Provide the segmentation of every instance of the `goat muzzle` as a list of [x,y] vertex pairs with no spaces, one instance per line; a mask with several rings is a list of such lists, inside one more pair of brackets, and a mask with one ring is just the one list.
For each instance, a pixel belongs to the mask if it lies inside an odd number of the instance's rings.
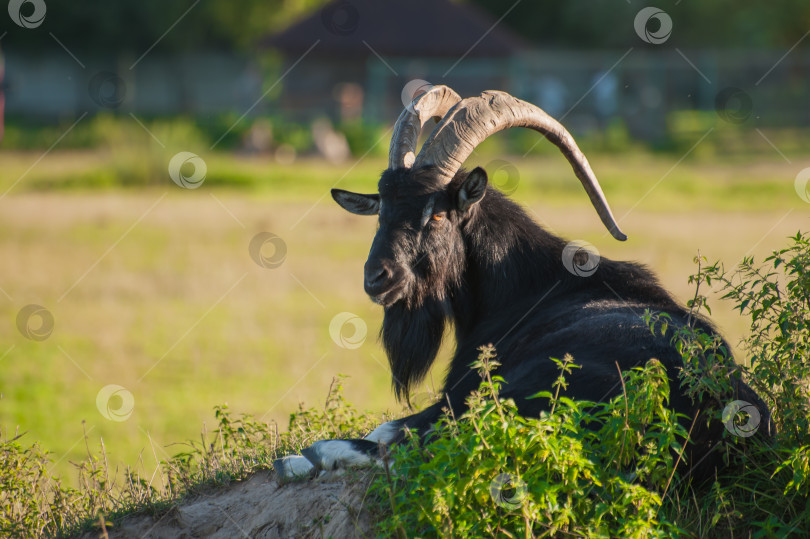
[[365,264],[364,273],[364,288],[366,292],[373,301],[384,306],[390,305],[401,298],[404,287],[402,272],[397,270],[391,262],[385,261],[378,261],[372,262],[370,261]]

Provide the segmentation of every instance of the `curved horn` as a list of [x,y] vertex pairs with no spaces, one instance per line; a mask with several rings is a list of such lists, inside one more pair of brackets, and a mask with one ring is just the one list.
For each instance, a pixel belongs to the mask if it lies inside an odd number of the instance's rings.
[[596,177],[587,160],[568,131],[558,122],[538,107],[500,91],[486,91],[479,96],[462,100],[446,114],[424,145],[413,166],[434,166],[443,180],[448,184],[476,146],[489,136],[499,131],[512,127],[525,127],[538,131],[559,148],[571,165],[603,223],[615,239],[626,240],[626,235],[622,233],[610,209]]
[[391,141],[389,153],[389,168],[411,168],[414,162],[416,147],[421,129],[432,118],[441,119],[453,105],[461,101],[461,97],[449,87],[441,85],[432,87],[425,93],[417,97],[400,115],[395,125]]

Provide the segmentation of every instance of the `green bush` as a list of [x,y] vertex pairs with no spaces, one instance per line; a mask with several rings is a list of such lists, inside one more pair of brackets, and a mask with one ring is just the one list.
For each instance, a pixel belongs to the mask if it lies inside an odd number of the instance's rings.
[[548,399],[550,411],[535,419],[518,416],[514,402],[499,400],[500,377],[490,375],[496,364],[493,347],[482,347],[477,366],[483,378],[480,389],[469,398],[469,410],[457,420],[446,416],[428,442],[415,439],[392,450],[394,473],[380,477],[374,485],[381,498],[390,500],[390,514],[380,523],[384,536],[450,537],[566,535],[591,537],[670,536],[679,531],[673,523],[659,517],[662,495],[674,474],[674,455],[682,450],[677,440],[687,435],[667,405],[669,389],[665,368],[656,360],[626,374],[626,393],[608,403],[576,402],[558,394],[565,385],[565,375],[575,367],[570,356],[557,361],[562,373],[555,384],[556,393],[540,392],[534,398]]

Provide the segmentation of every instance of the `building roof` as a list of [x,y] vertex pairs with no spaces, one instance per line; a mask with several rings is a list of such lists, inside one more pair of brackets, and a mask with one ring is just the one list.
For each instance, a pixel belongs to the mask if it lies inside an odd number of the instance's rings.
[[320,40],[311,54],[326,56],[368,56],[376,53],[381,56],[456,57],[501,57],[510,56],[525,47],[522,40],[493,18],[474,6],[445,0],[333,0],[321,9],[284,30],[261,40],[260,46],[276,48],[288,54],[302,54]]

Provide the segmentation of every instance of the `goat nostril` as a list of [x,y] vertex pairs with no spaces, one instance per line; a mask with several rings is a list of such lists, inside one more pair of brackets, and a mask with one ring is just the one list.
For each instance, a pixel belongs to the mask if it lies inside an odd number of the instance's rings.
[[386,267],[382,265],[366,269],[366,283],[370,285],[377,285],[385,281],[388,275],[388,271]]

